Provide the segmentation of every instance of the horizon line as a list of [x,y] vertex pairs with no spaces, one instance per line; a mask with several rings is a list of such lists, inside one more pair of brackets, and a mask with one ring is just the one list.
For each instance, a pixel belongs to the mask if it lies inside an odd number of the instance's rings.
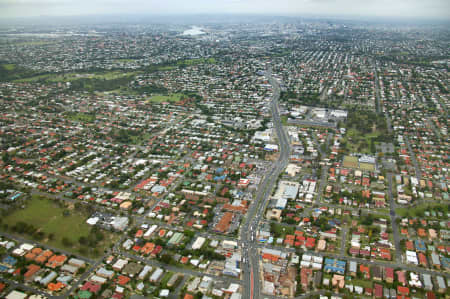
[[[365,21],[369,23],[376,21],[397,21],[401,22],[419,20],[423,22],[438,23],[450,23],[450,18],[444,18],[425,16],[401,16],[379,15],[359,15],[351,14],[347,15],[337,14],[320,14],[304,13],[298,14],[294,13],[290,14],[283,14],[279,13],[275,14],[265,13],[241,13],[237,12],[213,13],[189,12],[187,13],[128,13],[122,14],[118,13],[94,14],[53,15],[19,16],[4,16],[0,18],[0,23],[4,23],[8,21],[23,21],[32,20],[47,21],[44,19],[60,19],[83,18],[91,18],[100,17],[104,18],[113,17],[125,18],[132,17],[196,17],[223,17],[227,16],[244,17],[286,18],[291,18],[298,19],[302,18],[309,19],[334,19],[352,21]],[[138,22],[143,20],[134,20]]]

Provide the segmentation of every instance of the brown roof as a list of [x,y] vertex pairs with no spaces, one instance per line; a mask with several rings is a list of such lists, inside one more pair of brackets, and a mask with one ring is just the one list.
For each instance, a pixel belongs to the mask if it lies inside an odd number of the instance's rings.
[[230,204],[225,204],[223,207],[223,209],[231,211],[240,212],[246,212],[247,208],[244,206],[234,206]]
[[26,260],[34,260],[36,258],[36,254],[34,254],[30,252],[26,254],[25,257]]
[[31,251],[32,253],[37,255],[41,254],[43,250],[41,248],[37,247],[33,248]]
[[31,277],[42,268],[40,266],[33,264],[32,264],[27,267],[28,270],[24,275],[25,278],[29,278]]
[[68,258],[64,255],[53,255],[48,261],[46,265],[46,266],[51,268],[55,268],[64,264],[64,263],[67,259]]
[[38,256],[35,260],[35,262],[42,264],[46,262],[47,258],[46,256],[42,255]]
[[227,231],[229,227],[233,217],[233,213],[230,212],[226,212],[222,217],[215,227],[215,230],[219,232],[223,233]]
[[47,250],[43,252],[42,255],[48,258],[52,256],[53,256],[53,252],[51,250]]

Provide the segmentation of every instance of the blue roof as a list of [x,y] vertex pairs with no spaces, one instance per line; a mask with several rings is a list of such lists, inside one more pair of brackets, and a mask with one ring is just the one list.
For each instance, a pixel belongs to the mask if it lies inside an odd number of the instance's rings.
[[333,220],[329,220],[328,223],[329,225],[333,226],[340,225],[340,221],[335,219],[331,219]]
[[4,265],[5,264],[12,265],[12,266],[16,264],[17,262],[17,261],[14,257],[10,256],[6,256],[3,260]]
[[415,240],[415,245],[416,249],[423,251],[427,250],[426,249],[426,246],[424,241],[422,240]]
[[345,268],[333,266],[333,265],[328,264],[324,266],[325,271],[335,272],[337,273],[344,274],[345,272]]
[[340,261],[338,260],[336,264],[337,264],[337,266],[341,267],[345,267],[346,263],[346,261]]
[[8,270],[9,268],[3,265],[0,265],[0,272],[4,272]]
[[223,168],[217,168],[216,171],[217,174],[219,174],[223,172]]
[[346,262],[346,261],[339,260],[330,258],[325,258],[325,263],[327,266],[341,268],[345,268]]
[[214,180],[217,181],[221,180],[225,180],[226,176],[227,175],[222,175],[224,176],[218,176],[214,177]]
[[449,268],[450,266],[450,258],[445,257],[441,257],[441,261],[444,267],[445,268]]

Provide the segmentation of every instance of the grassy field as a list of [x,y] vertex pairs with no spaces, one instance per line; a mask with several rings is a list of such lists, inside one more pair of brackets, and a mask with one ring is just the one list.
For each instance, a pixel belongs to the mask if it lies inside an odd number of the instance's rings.
[[65,114],[65,118],[69,120],[81,122],[93,122],[95,119],[95,115],[91,114],[84,113],[80,112],[70,112]]
[[[45,233],[46,237],[39,242],[46,243],[52,246],[63,249],[68,251],[80,253],[81,248],[79,241],[79,237],[88,237],[92,228],[86,222],[87,216],[81,212],[64,208],[49,199],[33,198],[27,203],[25,208],[17,210],[3,219],[4,223],[8,223],[10,228],[20,222],[24,222],[32,225],[40,231]],[[105,247],[109,247],[115,236],[105,232],[105,241],[96,247],[101,255]],[[85,254],[92,257],[97,257],[94,253],[87,251]],[[63,238],[67,238],[72,245],[68,245],[67,242],[63,242]],[[31,235],[23,234],[28,238],[35,238]],[[64,211],[69,212],[68,215],[63,215]],[[51,233],[54,238],[48,238]]]
[[196,59],[189,59],[178,61],[177,62],[178,65],[194,65],[207,63],[208,64],[212,64],[216,63],[216,60],[213,58],[200,58]]
[[156,95],[151,97],[148,101],[149,102],[159,103],[166,102],[179,102],[182,98],[185,95],[178,93],[174,93],[176,94],[164,95]]
[[176,69],[178,67],[172,66],[161,66],[157,68],[159,71],[164,71]]
[[367,288],[372,288],[373,282],[369,280],[357,279],[352,279],[351,282],[353,285],[362,287]]
[[40,75],[22,79],[15,80],[15,82],[30,82],[39,81],[43,80],[49,82],[71,82],[76,80],[85,78],[86,79],[98,79],[109,80],[129,76],[138,74],[135,72],[130,72],[112,71],[107,72],[89,73],[74,73],[62,74],[50,74]]
[[380,134],[380,132],[373,132],[368,134],[364,134],[361,132],[357,130],[353,129],[349,129],[347,132],[345,137],[346,145],[347,150],[351,153],[360,153],[369,154],[371,153],[370,144],[370,139],[378,137]]
[[279,238],[280,237],[284,238],[287,234],[294,234],[295,230],[295,228],[290,226],[285,225],[276,223],[271,223],[271,231],[274,235],[275,238]]
[[125,88],[118,88],[113,90],[103,91],[95,91],[95,94],[99,96],[118,95],[134,95],[137,93],[134,93],[132,89],[130,89],[123,87]]
[[119,59],[115,59],[114,62],[119,63],[124,63],[133,62],[137,59],[132,59],[123,58]]
[[137,136],[131,136],[131,140],[132,144],[138,145],[142,145],[147,141],[149,140],[152,135],[149,133],[144,133],[144,134]]
[[402,217],[423,217],[425,211],[427,211],[431,212],[431,210],[442,212],[446,216],[449,210],[449,205],[447,204],[431,203],[425,203],[416,206],[405,208],[397,208],[396,211],[397,215],[401,216]]
[[15,64],[4,64],[3,63],[2,68],[8,71],[13,71],[15,68],[16,67]]
[[54,42],[42,40],[40,42],[39,40],[37,41],[28,41],[18,42],[14,42],[14,45],[19,46],[38,46],[52,44],[56,43]]
[[45,74],[47,75],[38,75],[26,78],[19,79],[12,81],[18,83],[33,82],[43,80],[45,80],[51,76],[52,75]]

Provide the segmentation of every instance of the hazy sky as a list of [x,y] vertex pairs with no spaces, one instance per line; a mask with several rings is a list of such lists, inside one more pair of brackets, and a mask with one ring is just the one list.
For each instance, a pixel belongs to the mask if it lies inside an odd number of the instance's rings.
[[15,17],[49,15],[53,16],[109,14],[200,14],[230,13],[284,15],[296,15],[309,14],[320,15],[371,16],[396,16],[450,19],[450,0],[0,0],[0,17]]

